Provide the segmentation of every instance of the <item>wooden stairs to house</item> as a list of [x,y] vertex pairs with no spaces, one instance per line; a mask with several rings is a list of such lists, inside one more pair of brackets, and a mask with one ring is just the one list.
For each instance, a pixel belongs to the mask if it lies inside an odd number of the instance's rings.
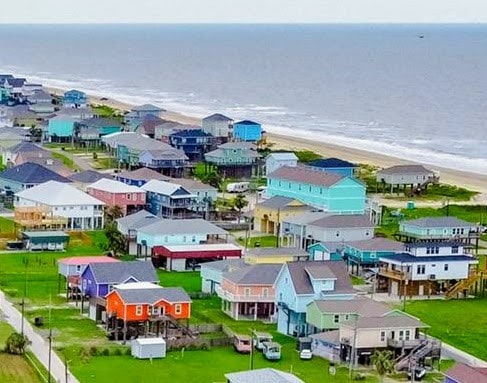
[[183,335],[186,335],[193,339],[199,338],[198,337],[198,335],[193,332],[189,327],[189,325],[185,325],[169,315],[165,315],[164,318],[172,327],[181,331]]
[[402,371],[409,370],[412,364],[415,364],[419,361],[427,356],[432,356],[436,354],[439,357],[441,349],[441,344],[439,341],[431,339],[423,339],[418,346],[417,346],[408,353],[403,352],[395,361],[395,367],[396,371]]
[[410,195],[410,196],[414,196],[416,194],[422,194],[427,189],[428,185],[432,184],[433,185],[439,184],[439,177],[437,176],[432,176],[434,177],[430,177],[422,183],[412,188]]
[[448,299],[455,298],[459,294],[470,291],[475,284],[482,279],[487,279],[487,275],[483,272],[476,271],[469,274],[469,278],[465,279],[459,281],[448,289],[445,293],[445,298]]

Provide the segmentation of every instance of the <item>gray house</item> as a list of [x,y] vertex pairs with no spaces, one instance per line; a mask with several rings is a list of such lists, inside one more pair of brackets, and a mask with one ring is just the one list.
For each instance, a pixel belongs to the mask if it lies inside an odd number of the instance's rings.
[[202,129],[206,132],[217,138],[218,143],[223,143],[227,142],[231,135],[232,130],[233,126],[233,120],[230,118],[221,114],[217,113],[209,116],[202,119]]
[[398,192],[401,187],[405,190],[407,186],[411,186],[411,192],[422,188],[426,189],[429,184],[437,184],[439,181],[439,175],[433,171],[428,169],[421,165],[397,165],[378,171],[376,175],[376,179],[378,186],[381,185],[382,191],[386,191],[389,186],[391,194],[394,190],[394,187],[397,187]]

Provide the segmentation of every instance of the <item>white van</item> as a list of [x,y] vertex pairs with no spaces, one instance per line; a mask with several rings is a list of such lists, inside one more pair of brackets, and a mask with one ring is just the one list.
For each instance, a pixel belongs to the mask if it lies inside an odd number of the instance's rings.
[[250,183],[248,182],[237,182],[235,183],[231,183],[227,184],[227,192],[234,193],[240,193],[247,192],[249,189]]

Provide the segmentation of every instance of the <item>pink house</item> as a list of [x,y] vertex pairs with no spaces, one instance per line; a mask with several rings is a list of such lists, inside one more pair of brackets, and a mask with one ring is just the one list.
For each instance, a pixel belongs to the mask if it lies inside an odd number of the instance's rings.
[[91,184],[87,187],[87,193],[104,202],[108,206],[117,206],[121,207],[124,215],[125,215],[135,212],[144,208],[146,204],[146,192],[143,190],[135,186],[125,184],[121,182],[109,179],[103,178]]
[[231,317],[236,320],[261,320],[265,322],[272,322],[276,319],[275,290],[273,287],[282,266],[281,264],[256,264],[244,267],[238,270],[228,272],[223,274],[221,284],[216,289],[217,294],[222,300],[222,311]]

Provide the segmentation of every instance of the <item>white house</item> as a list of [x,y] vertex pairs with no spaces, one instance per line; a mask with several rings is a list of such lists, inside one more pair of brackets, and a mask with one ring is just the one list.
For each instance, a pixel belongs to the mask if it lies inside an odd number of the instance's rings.
[[16,193],[14,203],[15,208],[22,207],[46,207],[50,209],[54,216],[68,218],[65,229],[76,230],[93,230],[103,228],[104,222],[104,216],[103,212],[105,203],[85,193],[66,183],[62,183],[57,181],[49,181],[44,183]]
[[281,153],[272,153],[267,156],[265,160],[266,176],[281,167],[284,166],[296,167],[298,160],[297,156],[291,152],[283,152]]

